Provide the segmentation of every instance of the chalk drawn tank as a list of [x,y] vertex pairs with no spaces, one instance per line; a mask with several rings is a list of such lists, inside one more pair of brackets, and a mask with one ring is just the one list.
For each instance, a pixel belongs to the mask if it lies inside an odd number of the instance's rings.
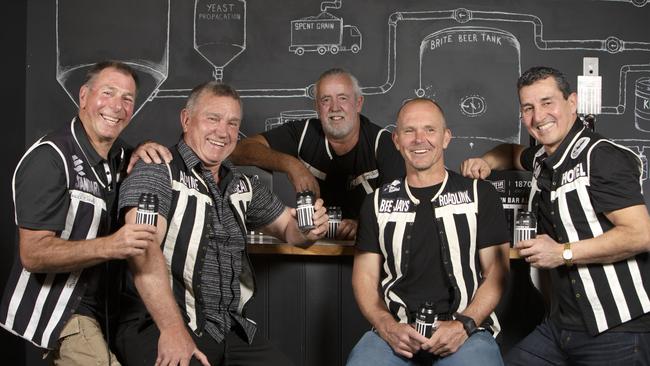
[[499,29],[483,27],[463,27],[445,28],[425,37],[420,44],[420,88],[415,92],[419,96],[427,96],[437,101],[444,109],[447,122],[455,138],[485,139],[493,141],[512,142],[519,142],[519,108],[515,84],[520,74],[520,46],[518,40],[510,33]]
[[635,81],[635,125],[638,130],[646,132],[650,132],[650,77],[643,77]]
[[[58,0],[56,4],[57,8],[56,40],[57,52],[57,63],[56,78],[73,102],[77,103],[79,89],[89,68],[95,63],[104,59],[117,59],[123,61],[133,68],[139,76],[140,82],[135,108],[135,114],[139,111],[149,98],[168,77],[168,55],[169,1],[151,0],[123,0],[101,1],[73,0]],[[124,14],[128,14],[135,19],[147,19],[147,21],[131,22],[124,22]],[[158,26],[151,27],[152,22]]]
[[246,46],[246,1],[242,0],[234,1],[195,0],[194,27],[194,46],[197,52],[209,62],[214,68],[213,77],[220,82],[223,76],[223,68],[245,50]]

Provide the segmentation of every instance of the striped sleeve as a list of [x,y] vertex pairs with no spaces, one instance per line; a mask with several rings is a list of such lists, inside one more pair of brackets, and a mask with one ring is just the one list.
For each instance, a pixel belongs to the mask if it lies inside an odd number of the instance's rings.
[[141,161],[138,161],[130,174],[121,185],[119,197],[119,214],[123,215],[122,209],[124,208],[137,206],[139,198],[142,193],[150,193],[157,194],[159,203],[159,213],[168,220],[172,197],[172,190],[169,172],[166,164],[147,164]]

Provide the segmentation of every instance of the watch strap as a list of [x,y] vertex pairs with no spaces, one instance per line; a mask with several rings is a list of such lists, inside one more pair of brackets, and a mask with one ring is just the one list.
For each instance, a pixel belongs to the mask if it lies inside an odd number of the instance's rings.
[[468,336],[468,337],[480,330],[477,326],[475,322],[471,317],[458,313],[454,313],[454,320],[460,321],[462,325]]
[[563,254],[564,252],[564,251],[568,251],[571,252],[570,258],[567,258],[563,255],[564,263],[567,267],[571,267],[573,265],[572,258],[571,244],[572,243],[568,242],[564,244],[564,245]]

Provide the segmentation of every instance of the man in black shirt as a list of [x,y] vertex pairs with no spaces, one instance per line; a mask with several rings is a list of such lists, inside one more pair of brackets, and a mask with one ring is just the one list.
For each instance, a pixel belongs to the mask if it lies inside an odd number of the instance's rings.
[[641,189],[641,161],[633,152],[604,138],[585,127],[576,115],[577,97],[561,72],[547,67],[534,67],[522,74],[518,82],[522,122],[540,145],[525,149],[519,145],[501,145],[479,158],[467,160],[461,168],[464,175],[484,178],[494,169],[518,168],[533,171],[529,209],[538,215],[538,234],[535,239],[519,242],[516,247],[531,266],[549,270],[551,306],[549,317],[527,337],[509,352],[506,362],[513,365],[542,365],[603,364],[611,365],[650,364],[650,220]]
[[0,320],[3,327],[41,347],[51,350],[51,361],[59,365],[119,364],[109,352],[102,330],[108,312],[116,315],[115,301],[118,284],[114,263],[106,261],[140,256],[154,239],[155,230],[145,225],[126,225],[116,230],[116,197],[121,178],[125,176],[128,156],[126,146],[119,136],[129,123],[133,114],[137,88],[137,74],[128,66],[118,61],[107,61],[92,65],[80,90],[78,115],[65,128],[45,136],[32,146],[18,164],[14,177],[14,193],[17,224],[19,228],[19,257],[14,266],[0,308]]
[[340,69],[331,69],[321,75],[315,85],[315,103],[320,119],[289,122],[277,128],[241,141],[233,154],[233,161],[238,164],[258,166],[268,170],[285,172],[297,192],[308,190],[323,198],[327,206],[338,206],[342,208],[343,219],[335,235],[339,239],[353,239],[356,233],[359,208],[364,198],[376,188],[404,175],[403,161],[392,145],[389,132],[372,123],[364,116],[360,114],[364,100],[357,79],[347,71]]
[[[353,289],[359,307],[374,329],[363,336],[350,354],[347,365],[407,365],[413,363],[431,365],[502,365],[501,355],[494,338],[499,331],[499,323],[493,311],[500,299],[508,273],[508,233],[502,205],[493,187],[487,182],[469,179],[446,169],[444,165],[444,151],[452,138],[440,107],[430,99],[415,99],[405,104],[399,112],[393,139],[405,162],[406,177],[384,185],[366,198],[362,207],[353,272]],[[412,326],[418,307],[426,302],[432,302],[439,317],[435,331],[429,339],[419,334]]]

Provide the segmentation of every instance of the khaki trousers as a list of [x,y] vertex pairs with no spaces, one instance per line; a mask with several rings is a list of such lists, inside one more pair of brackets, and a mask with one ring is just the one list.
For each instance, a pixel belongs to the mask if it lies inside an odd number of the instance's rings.
[[[91,317],[74,314],[62,329],[59,339],[59,349],[50,352],[52,364],[58,366],[109,366],[109,350],[98,322]],[[111,351],[110,353],[110,366],[121,366]]]

